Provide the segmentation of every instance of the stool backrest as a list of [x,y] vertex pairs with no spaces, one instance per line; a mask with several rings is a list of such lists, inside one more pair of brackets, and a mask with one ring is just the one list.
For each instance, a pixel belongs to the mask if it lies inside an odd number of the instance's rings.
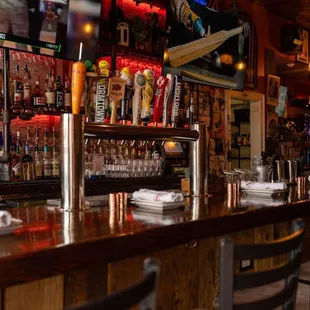
[[[286,237],[271,242],[260,244],[246,244],[242,245],[234,244],[230,238],[220,240],[220,299],[219,297],[220,310],[252,310],[273,309],[283,305],[283,309],[294,309],[295,307],[300,264],[301,264],[301,255],[304,237],[304,223],[300,220],[294,220],[292,226],[292,234]],[[241,304],[234,304],[233,297],[233,292],[237,290],[249,289],[272,283],[285,279],[285,284],[284,289],[274,295],[262,300],[253,301]],[[234,261],[239,261],[253,259],[261,259],[279,256],[283,254],[288,254],[286,262],[271,269],[258,272],[234,274]]]
[[156,310],[156,297],[159,275],[159,263],[157,260],[148,258],[144,260],[144,276],[143,280],[125,289],[105,297],[89,302],[89,303],[73,307],[66,308],[65,310],[123,310],[128,309],[135,305],[140,304],[141,310]]

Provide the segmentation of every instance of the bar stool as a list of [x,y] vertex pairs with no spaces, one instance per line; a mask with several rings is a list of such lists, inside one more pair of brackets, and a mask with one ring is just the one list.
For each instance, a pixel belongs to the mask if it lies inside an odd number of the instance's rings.
[[[304,236],[304,223],[300,219],[293,222],[291,235],[278,240],[262,244],[248,244],[242,245],[234,244],[230,238],[220,240],[220,289],[219,306],[220,310],[252,310],[273,309],[283,305],[283,310],[295,309],[298,280]],[[253,259],[263,259],[278,256],[283,254],[288,254],[287,262],[271,269],[258,272],[239,274],[234,274],[234,261],[239,261]],[[233,296],[234,291],[237,291],[254,288],[273,283],[285,279],[285,284],[283,289],[275,294],[266,298],[261,299],[244,303],[234,303]]]
[[135,305],[140,304],[141,310],[156,310],[156,304],[157,290],[159,275],[159,262],[154,259],[148,258],[144,260],[143,270],[144,268],[144,276],[143,280],[138,283],[131,286],[125,289],[105,297],[95,300],[83,305],[75,306],[66,308],[65,310],[125,310]]

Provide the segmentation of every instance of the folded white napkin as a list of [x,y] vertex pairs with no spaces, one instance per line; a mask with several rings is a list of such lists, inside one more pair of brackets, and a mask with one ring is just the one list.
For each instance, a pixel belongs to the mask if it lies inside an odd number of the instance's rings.
[[156,201],[165,202],[180,202],[184,201],[184,197],[183,197],[182,193],[169,192],[161,191],[157,191],[145,189],[140,189],[140,190],[133,193],[133,199],[136,200]]
[[12,217],[10,213],[6,211],[0,211],[0,228],[5,228],[11,225],[12,221]]
[[245,181],[241,181],[241,189],[261,190],[283,190],[287,188],[287,185],[284,183],[277,183],[259,182]]

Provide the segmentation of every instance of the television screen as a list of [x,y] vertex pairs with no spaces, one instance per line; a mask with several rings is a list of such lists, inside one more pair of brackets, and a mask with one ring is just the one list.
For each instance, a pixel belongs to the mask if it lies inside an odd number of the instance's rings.
[[167,21],[167,47],[165,53],[164,73],[170,73],[174,74],[181,73],[187,81],[195,82],[241,90],[244,88],[245,70],[244,60],[246,59],[245,49],[250,31],[250,26],[231,15],[225,14],[206,7],[197,0],[190,0],[186,1],[178,0],[169,0],[169,7]]
[[5,47],[62,58],[73,60],[78,59],[80,41],[84,43],[83,59],[88,59],[95,62],[101,9],[101,0],[0,0],[0,46]]

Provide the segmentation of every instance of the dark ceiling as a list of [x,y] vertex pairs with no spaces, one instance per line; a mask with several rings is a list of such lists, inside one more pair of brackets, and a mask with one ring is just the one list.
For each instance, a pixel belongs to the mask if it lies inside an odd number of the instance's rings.
[[310,0],[249,0],[249,1],[257,4],[262,5],[271,12],[295,23],[302,27],[310,30]]

